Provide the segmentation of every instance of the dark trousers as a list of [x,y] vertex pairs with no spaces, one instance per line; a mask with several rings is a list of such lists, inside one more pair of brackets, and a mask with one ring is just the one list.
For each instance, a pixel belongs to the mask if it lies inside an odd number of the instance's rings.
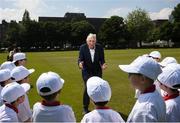
[[90,103],[90,99],[87,93],[87,88],[86,84],[88,79],[93,76],[98,76],[102,78],[102,73],[94,75],[87,77],[83,77],[84,84],[84,88],[83,99],[83,106],[84,110],[88,110],[88,107]]
[[90,104],[90,99],[87,93],[87,88],[86,84],[88,79],[83,79],[84,81],[84,87],[83,100],[83,108],[86,110],[88,110],[89,102]]

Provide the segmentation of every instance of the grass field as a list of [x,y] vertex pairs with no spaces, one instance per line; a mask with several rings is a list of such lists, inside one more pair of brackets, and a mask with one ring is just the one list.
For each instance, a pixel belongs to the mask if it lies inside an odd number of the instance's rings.
[[[27,64],[27,68],[33,68],[37,71],[30,76],[30,80],[33,87],[29,93],[29,98],[31,106],[32,107],[34,103],[41,100],[37,93],[35,84],[38,77],[41,73],[49,71],[53,71],[58,73],[65,81],[63,89],[61,93],[60,100],[63,104],[71,105],[75,113],[77,121],[80,121],[82,117],[82,102],[83,86],[83,82],[81,76],[81,72],[77,65],[78,51],[68,51],[66,52],[39,52],[27,53],[28,62]],[[122,72],[118,67],[119,64],[128,64],[139,55],[146,54],[156,49],[139,49],[133,50],[130,49],[126,50],[106,50],[105,53],[106,61],[109,67],[104,71],[103,78],[109,82],[111,86],[112,90],[112,97],[110,102],[108,105],[112,108],[119,112],[123,113],[126,117],[129,113],[135,102],[134,95],[134,91],[129,82],[126,73]],[[157,49],[162,53],[162,57],[172,56],[176,58],[180,63],[180,49]],[[7,53],[0,53],[0,64],[6,60]],[[92,110],[94,105],[91,103],[90,108]]]

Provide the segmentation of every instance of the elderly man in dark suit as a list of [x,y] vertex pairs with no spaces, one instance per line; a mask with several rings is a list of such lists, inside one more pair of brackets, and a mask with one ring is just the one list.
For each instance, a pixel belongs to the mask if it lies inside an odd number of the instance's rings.
[[81,45],[79,55],[78,63],[79,67],[82,71],[82,77],[84,81],[85,89],[84,88],[83,103],[83,107],[84,111],[83,113],[85,114],[89,112],[88,108],[90,100],[88,94],[87,96],[87,92],[86,83],[87,81],[90,77],[95,76],[102,77],[102,70],[104,70],[107,66],[105,62],[104,53],[103,47],[100,44],[96,43],[96,34],[94,34],[90,33],[87,37],[86,42],[85,44]]

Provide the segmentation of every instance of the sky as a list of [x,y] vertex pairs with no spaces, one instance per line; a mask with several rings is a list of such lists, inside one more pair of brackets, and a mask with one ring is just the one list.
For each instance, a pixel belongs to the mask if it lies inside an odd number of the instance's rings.
[[113,15],[117,15],[126,18],[129,12],[131,12],[136,9],[138,8],[145,9],[148,13],[150,17],[152,20],[161,19],[168,19],[169,16],[177,4],[180,3],[180,0],[0,0],[0,24],[3,19],[4,19],[9,22],[11,20],[21,21],[22,19],[23,14],[26,8],[28,10],[30,14],[30,18],[38,21],[38,17],[40,16],[53,17],[63,17],[66,12],[76,12],[85,13],[86,17],[95,17],[102,18],[107,17],[107,18]]

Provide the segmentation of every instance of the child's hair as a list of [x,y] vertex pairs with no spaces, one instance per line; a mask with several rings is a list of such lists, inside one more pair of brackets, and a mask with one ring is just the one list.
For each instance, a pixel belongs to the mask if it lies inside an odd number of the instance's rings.
[[19,65],[19,61],[17,61],[14,63],[16,67],[17,66]]
[[93,103],[97,106],[105,106],[108,102],[109,101],[105,101],[103,102],[95,102]]
[[174,89],[170,88],[171,90],[172,91],[176,93],[179,93],[178,89]]
[[148,80],[149,82],[154,83],[154,82],[155,81],[150,78],[144,75],[139,73],[129,73],[129,77],[131,74],[133,74],[144,77],[144,78]]
[[143,77],[147,79],[147,80],[153,84],[154,82],[155,81],[150,78],[143,75],[142,74]]
[[0,86],[3,87],[5,86],[5,81],[1,82],[0,81]]
[[23,60],[19,60],[14,63],[16,66],[19,66],[19,61],[25,60],[27,59],[21,59]]
[[[45,96],[40,95],[41,97],[48,101],[54,100],[56,97],[59,92],[60,94],[60,89],[59,91],[49,95]],[[51,91],[50,88],[46,87],[45,87],[41,89],[40,88],[40,92],[42,92],[46,93]]]

